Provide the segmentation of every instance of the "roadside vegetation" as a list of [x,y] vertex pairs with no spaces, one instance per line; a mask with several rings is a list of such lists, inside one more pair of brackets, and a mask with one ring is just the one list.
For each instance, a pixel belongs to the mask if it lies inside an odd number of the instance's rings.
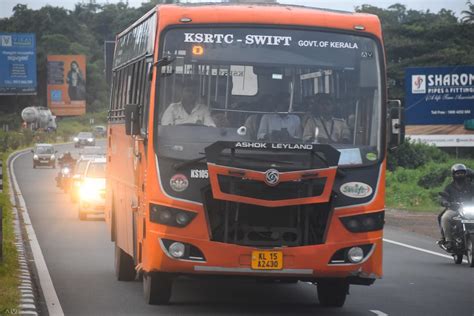
[[18,289],[19,283],[19,268],[15,243],[15,238],[13,226],[13,218],[12,209],[8,194],[9,184],[7,174],[7,159],[10,152],[6,152],[0,155],[0,158],[3,162],[3,193],[0,193],[0,205],[3,209],[3,261],[0,261],[0,315],[4,315],[16,309],[19,303],[20,294]]
[[407,141],[399,147],[396,152],[389,154],[386,179],[386,204],[388,208],[392,208],[419,211],[439,212],[442,208],[439,204],[438,192],[443,191],[446,185],[452,181],[450,167],[456,163],[462,163],[474,170],[474,159],[470,158],[457,158],[435,147],[417,143],[411,143]]

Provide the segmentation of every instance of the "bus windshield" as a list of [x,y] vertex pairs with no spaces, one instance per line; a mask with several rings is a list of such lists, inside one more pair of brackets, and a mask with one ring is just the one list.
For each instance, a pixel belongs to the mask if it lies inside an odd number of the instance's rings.
[[375,40],[369,37],[338,32],[273,28],[217,28],[182,28],[170,29],[165,33],[161,54],[162,62],[157,82],[158,100],[155,122],[157,129],[157,150],[164,156],[180,159],[194,159],[206,147],[219,140],[282,143],[331,144],[341,152],[340,165],[369,163],[381,158],[381,119],[382,101],[380,47]]

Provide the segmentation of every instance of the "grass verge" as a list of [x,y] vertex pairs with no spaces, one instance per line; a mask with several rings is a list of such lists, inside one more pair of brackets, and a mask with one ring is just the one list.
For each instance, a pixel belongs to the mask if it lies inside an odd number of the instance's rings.
[[3,209],[3,262],[0,262],[0,315],[7,314],[18,307],[20,295],[18,288],[19,284],[18,260],[18,256],[15,244],[15,239],[13,223],[13,214],[8,192],[9,192],[9,182],[7,172],[7,159],[11,151],[0,155],[3,162],[3,193],[0,193],[0,205]]
[[442,209],[439,203],[439,199],[438,192],[443,191],[447,184],[452,181],[450,169],[453,164],[458,163],[462,163],[474,170],[474,159],[458,159],[450,158],[443,162],[437,162],[431,161],[415,169],[408,169],[400,167],[393,171],[387,171],[386,182],[386,207],[391,208],[413,211],[432,212],[439,213]]

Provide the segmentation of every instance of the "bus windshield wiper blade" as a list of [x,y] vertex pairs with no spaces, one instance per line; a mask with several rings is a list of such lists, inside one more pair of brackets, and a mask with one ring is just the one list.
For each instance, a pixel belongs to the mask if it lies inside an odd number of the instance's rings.
[[203,156],[196,158],[184,161],[180,163],[175,163],[172,165],[175,170],[178,170],[188,166],[206,159],[206,156],[202,153],[199,154],[203,154]]

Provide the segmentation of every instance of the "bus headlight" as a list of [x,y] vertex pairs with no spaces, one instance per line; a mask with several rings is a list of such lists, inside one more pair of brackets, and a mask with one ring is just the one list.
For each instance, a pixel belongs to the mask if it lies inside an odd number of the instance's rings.
[[381,230],[383,227],[385,222],[384,219],[384,211],[379,212],[375,212],[366,214],[362,214],[351,216],[345,216],[339,218],[347,230],[353,233],[357,233],[373,231]]
[[364,257],[364,253],[362,249],[359,247],[354,247],[350,248],[347,254],[347,256],[350,262],[354,263],[358,263],[362,261]]
[[160,205],[150,204],[150,222],[166,225],[168,226],[183,227],[187,226],[195,217],[197,214],[193,212],[162,206]]
[[181,258],[184,256],[185,252],[185,245],[182,243],[179,242],[175,242],[170,245],[169,250],[170,255],[175,258]]

